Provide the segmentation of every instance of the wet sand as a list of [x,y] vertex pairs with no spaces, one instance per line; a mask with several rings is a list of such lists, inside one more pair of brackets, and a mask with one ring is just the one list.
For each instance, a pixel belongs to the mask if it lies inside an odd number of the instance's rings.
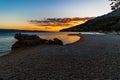
[[50,45],[45,45],[29,48],[19,50],[11,52],[11,53],[5,56],[0,57],[0,78],[4,80],[82,80],[99,79],[104,80],[102,79],[119,80],[120,78],[120,36],[118,35],[109,34],[103,35],[98,35],[90,34],[92,35],[83,34],[79,36],[81,36],[81,40],[73,44],[64,46]]

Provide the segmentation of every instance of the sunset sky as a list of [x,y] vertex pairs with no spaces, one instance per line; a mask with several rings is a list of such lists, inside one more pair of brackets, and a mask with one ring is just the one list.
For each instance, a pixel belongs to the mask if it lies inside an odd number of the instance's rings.
[[[94,17],[102,15],[107,13],[111,11],[109,4],[111,3],[107,1],[109,0],[0,0],[0,28],[3,29],[17,29],[38,30],[55,31],[65,28],[69,27],[67,26],[43,26],[35,24],[28,22],[31,20],[40,20],[46,18],[66,18],[83,17]],[[71,25],[73,26],[74,24],[76,25],[82,22],[79,21]],[[72,21],[71,23],[73,23]]]

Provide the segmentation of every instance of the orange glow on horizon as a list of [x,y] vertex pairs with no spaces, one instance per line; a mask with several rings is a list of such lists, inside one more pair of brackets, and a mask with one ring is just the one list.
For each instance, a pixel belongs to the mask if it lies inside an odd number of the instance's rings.
[[70,28],[70,27],[74,26],[85,23],[85,22],[89,20],[87,19],[81,19],[83,20],[79,20],[69,21],[65,23],[67,25],[53,26],[38,26],[40,25],[26,23],[22,24],[18,24],[14,25],[16,24],[12,25],[14,24],[10,25],[11,24],[5,25],[0,25],[0,29],[12,29],[25,30],[33,30],[46,31],[56,31],[56,32],[66,28]]

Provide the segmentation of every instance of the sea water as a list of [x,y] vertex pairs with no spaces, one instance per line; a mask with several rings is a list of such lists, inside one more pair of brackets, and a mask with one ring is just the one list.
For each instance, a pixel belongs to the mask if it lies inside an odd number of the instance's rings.
[[[73,43],[79,40],[81,38],[79,36],[75,35],[67,35],[70,34],[78,34],[78,32],[57,32],[59,33],[52,32],[54,33],[50,32],[36,32],[38,33],[34,32],[35,33],[31,32],[25,33],[23,31],[23,34],[33,34],[31,35],[35,34],[44,39],[49,39],[47,40],[51,39],[51,40],[55,38],[57,38],[63,41],[64,45],[65,44]],[[14,35],[17,33],[11,32],[0,32],[0,55],[4,53],[7,53],[11,51],[11,48],[13,44],[17,41],[14,37]]]
[[0,55],[2,53],[6,53],[10,51],[12,46],[16,41],[16,39],[14,37],[14,33],[0,33]]

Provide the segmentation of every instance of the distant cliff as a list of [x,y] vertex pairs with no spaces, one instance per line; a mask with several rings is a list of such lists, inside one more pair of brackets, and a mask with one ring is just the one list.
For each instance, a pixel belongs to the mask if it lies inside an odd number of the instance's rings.
[[76,26],[75,26],[71,28],[60,30],[63,31],[103,31],[101,32],[108,31],[120,31],[120,9],[118,9],[114,11],[102,16],[97,17],[94,19],[90,20],[83,24]]

